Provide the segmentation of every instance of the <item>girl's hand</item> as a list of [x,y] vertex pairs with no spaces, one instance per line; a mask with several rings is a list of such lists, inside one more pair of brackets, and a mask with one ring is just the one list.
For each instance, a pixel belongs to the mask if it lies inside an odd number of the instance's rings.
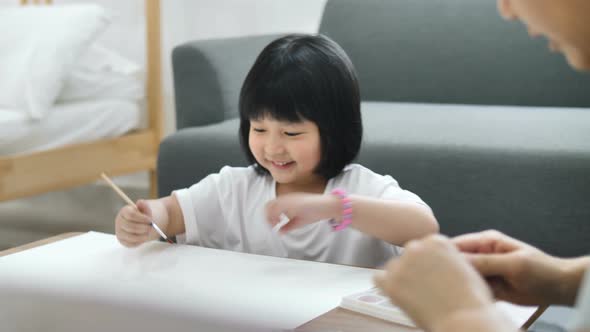
[[116,236],[120,243],[127,247],[135,247],[145,242],[158,239],[159,235],[151,225],[152,213],[149,203],[143,200],[139,200],[136,204],[139,210],[130,205],[123,207],[116,216],[115,227]]
[[339,198],[333,195],[310,194],[304,193],[292,193],[281,196],[274,200],[267,203],[266,210],[267,218],[271,224],[273,226],[280,222],[280,215],[284,214],[289,218],[289,222],[282,227],[280,232],[285,233],[302,226],[322,220],[334,218],[337,219],[341,217],[342,210],[342,206]]

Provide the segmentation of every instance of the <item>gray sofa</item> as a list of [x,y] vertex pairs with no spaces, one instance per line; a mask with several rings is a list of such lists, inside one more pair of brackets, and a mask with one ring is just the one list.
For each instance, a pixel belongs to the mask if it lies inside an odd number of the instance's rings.
[[[328,0],[318,32],[331,36],[348,52],[359,74],[365,135],[358,162],[380,173],[392,175],[404,187],[418,194],[433,208],[444,234],[452,235],[494,228],[531,243],[553,254],[566,256],[590,254],[590,108],[590,78],[569,68],[562,56],[550,53],[543,40],[531,40],[521,24],[504,22],[497,14],[494,1],[452,0]],[[158,162],[159,193],[166,196],[174,189],[188,186],[225,165],[245,165],[238,139],[237,101],[240,87],[247,71],[262,48],[278,35],[189,42],[179,46],[173,52],[173,63],[178,131],[163,141]]]

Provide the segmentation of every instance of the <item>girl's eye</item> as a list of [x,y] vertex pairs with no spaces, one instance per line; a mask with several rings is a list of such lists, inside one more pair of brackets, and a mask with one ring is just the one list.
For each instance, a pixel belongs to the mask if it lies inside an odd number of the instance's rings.
[[266,132],[264,131],[266,130],[259,128],[253,128],[252,127],[253,131],[260,133]]
[[293,136],[297,136],[301,134],[302,133],[296,132],[285,132],[285,135],[293,137]]

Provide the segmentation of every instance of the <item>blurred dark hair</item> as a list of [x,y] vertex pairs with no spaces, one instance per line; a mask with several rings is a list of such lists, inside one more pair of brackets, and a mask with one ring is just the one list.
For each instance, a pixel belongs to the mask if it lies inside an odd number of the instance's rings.
[[241,89],[239,102],[240,124],[240,141],[246,156],[260,174],[268,174],[268,170],[257,163],[249,147],[248,141],[251,119],[260,119],[267,116],[279,121],[296,122],[307,120],[314,122],[319,128],[321,147],[321,158],[315,172],[328,180],[340,173],[344,167],[355,159],[359,151],[362,138],[362,121],[360,109],[360,94],[356,72],[348,56],[340,46],[326,36],[316,35],[293,34],[277,39],[264,48],[247,75]]

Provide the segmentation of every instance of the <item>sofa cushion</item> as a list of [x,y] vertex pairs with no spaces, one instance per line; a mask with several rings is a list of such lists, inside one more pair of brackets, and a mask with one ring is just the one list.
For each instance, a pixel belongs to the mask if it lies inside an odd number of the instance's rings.
[[224,165],[239,166],[246,166],[247,162],[241,150],[238,137],[239,119],[235,118],[211,125],[181,129],[172,135],[167,137],[161,142],[158,159],[158,190],[159,196],[168,195],[174,190],[187,187],[197,182],[211,173],[218,172]]
[[401,186],[417,193],[432,207],[440,223],[442,234],[453,235],[494,228],[526,241],[556,255],[568,256],[587,254],[590,249],[590,206],[587,202],[590,195],[590,113],[586,109],[456,105],[383,103],[363,103],[365,138],[360,158],[362,164],[379,173],[388,173],[398,180]]
[[375,145],[385,144],[420,148],[476,150],[487,152],[496,151],[506,153],[545,154],[590,153],[590,147],[590,110],[585,108],[498,106],[409,103],[365,102],[362,105],[366,144]]

